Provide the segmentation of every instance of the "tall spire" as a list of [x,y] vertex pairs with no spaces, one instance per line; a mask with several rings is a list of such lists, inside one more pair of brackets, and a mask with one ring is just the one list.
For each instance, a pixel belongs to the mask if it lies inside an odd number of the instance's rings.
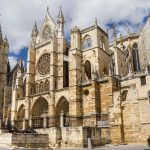
[[2,40],[3,39],[1,27],[1,23],[0,25],[0,40]]
[[9,46],[7,36],[5,36],[4,41],[4,43],[8,46]]
[[[0,40],[4,39],[3,38],[2,34],[1,23],[0,24]],[[0,15],[1,17],[1,12]]]
[[19,66],[20,66],[22,73],[24,70],[23,63],[22,56],[19,62]]
[[116,42],[117,40],[117,32],[115,24],[113,24],[113,37]]
[[96,16],[95,18],[95,27],[99,26],[98,25],[98,22]]
[[126,28],[126,29],[128,36],[129,36],[131,32],[130,31],[129,25],[127,23]]
[[47,6],[47,13],[49,13],[49,6]]
[[62,7],[60,5],[59,9],[59,13],[57,17],[57,23],[62,23],[63,25],[64,21],[64,16],[62,11]]
[[32,31],[32,37],[36,37],[38,33],[38,28],[37,27],[36,20],[33,28]]
[[57,28],[58,26],[57,30],[58,34],[57,36],[60,38],[63,38],[64,36],[64,17],[61,6],[59,9],[59,12],[57,18]]

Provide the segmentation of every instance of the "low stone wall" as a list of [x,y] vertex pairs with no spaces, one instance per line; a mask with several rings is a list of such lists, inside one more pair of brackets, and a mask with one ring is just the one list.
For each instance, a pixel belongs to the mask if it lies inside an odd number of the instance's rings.
[[50,127],[52,128],[48,128],[42,129],[44,128],[39,129],[35,129],[36,131],[37,132],[41,134],[48,134],[49,136],[49,145],[53,147],[54,145],[55,147],[55,145],[60,138],[61,140],[62,135],[61,137],[61,128],[57,127]]
[[0,136],[0,145],[3,145],[12,146],[12,134],[8,133],[1,133]]
[[24,133],[25,134],[19,133],[3,133],[1,134],[0,135],[0,145],[14,146],[25,147],[40,148],[38,147],[44,148],[48,147],[49,138],[47,134],[40,134],[26,133],[28,134]]
[[41,129],[36,129],[37,132],[46,134],[45,133],[49,134],[49,143],[51,147],[55,146],[59,144],[59,146],[64,147],[87,147],[88,145],[88,138],[91,138],[93,142],[94,145],[97,146],[101,144],[101,129],[97,127],[56,127],[58,128],[54,127],[53,128]]

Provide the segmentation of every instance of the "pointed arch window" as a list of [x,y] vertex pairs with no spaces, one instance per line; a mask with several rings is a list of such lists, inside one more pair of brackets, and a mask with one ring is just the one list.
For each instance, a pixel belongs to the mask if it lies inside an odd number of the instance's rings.
[[85,64],[84,65],[85,73],[89,80],[90,78],[91,80],[91,65],[90,61],[86,60]]
[[103,50],[105,50],[105,40],[104,36],[101,36],[100,41],[100,48]]
[[23,97],[27,96],[26,95],[26,78],[23,83]]
[[139,60],[138,47],[137,43],[134,43],[132,47],[132,52],[133,66],[134,72],[136,72],[140,71],[140,65]]
[[92,41],[90,37],[91,36],[85,36],[83,43],[83,49],[87,49],[92,47]]

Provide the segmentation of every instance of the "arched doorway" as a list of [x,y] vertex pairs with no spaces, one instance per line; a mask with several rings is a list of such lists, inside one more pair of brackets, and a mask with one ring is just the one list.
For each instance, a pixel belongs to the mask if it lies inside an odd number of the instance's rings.
[[65,97],[61,97],[56,106],[56,115],[58,119],[57,124],[57,126],[61,126],[61,127],[65,126],[69,126],[69,103]]
[[46,118],[48,111],[48,104],[47,100],[41,97],[38,99],[37,99],[32,108],[32,112],[31,110],[32,116],[32,127],[35,128],[42,128],[43,126],[43,120],[45,116]]
[[17,120],[15,122],[16,127],[20,129],[23,129],[23,121],[25,117],[25,106],[22,104],[18,110],[17,116]]

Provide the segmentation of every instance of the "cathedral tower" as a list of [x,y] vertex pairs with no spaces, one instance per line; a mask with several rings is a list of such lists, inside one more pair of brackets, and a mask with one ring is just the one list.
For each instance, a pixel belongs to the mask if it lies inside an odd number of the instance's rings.
[[[4,91],[4,86],[6,86],[7,82],[7,70],[8,56],[8,52],[9,46],[6,36],[4,39],[2,34],[1,25],[0,27],[0,107],[3,107],[3,103]],[[2,114],[2,110],[0,113]]]

